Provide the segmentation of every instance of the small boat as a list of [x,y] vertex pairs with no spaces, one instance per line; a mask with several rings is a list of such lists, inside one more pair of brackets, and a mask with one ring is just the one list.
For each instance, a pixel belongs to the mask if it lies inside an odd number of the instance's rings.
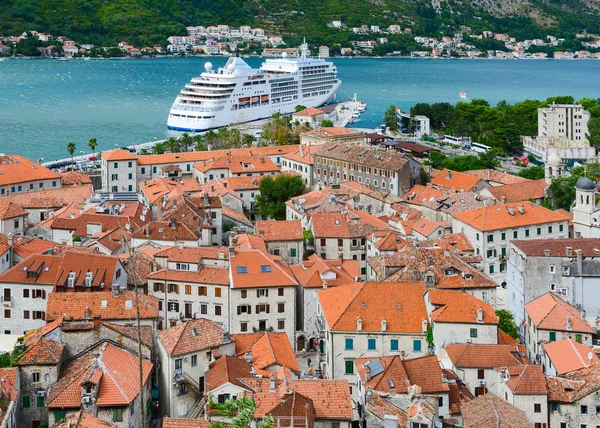
[[359,110],[361,108],[364,110],[368,109],[367,108],[367,104],[363,102],[361,102],[359,106]]
[[460,98],[465,99],[467,98],[467,96],[466,92],[460,92],[459,94]]
[[357,109],[357,112],[361,113],[364,112],[364,108],[359,106]]
[[352,118],[358,118],[360,117],[360,113],[359,112],[355,112],[352,114]]
[[70,58],[66,57],[60,57],[56,59],[59,61],[70,61]]

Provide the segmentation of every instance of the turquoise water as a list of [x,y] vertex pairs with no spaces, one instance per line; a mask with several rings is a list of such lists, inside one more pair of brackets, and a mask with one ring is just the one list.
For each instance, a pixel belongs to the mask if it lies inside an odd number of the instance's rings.
[[[80,150],[88,152],[87,141],[92,137],[98,138],[100,151],[118,146],[131,145],[164,138],[170,134],[166,127],[166,119],[173,100],[184,84],[202,71],[206,58],[166,58],[158,59],[86,61],[18,60],[0,61],[0,153],[19,153],[31,158],[41,157],[48,161],[69,156],[65,149],[67,141],[74,141]],[[469,98],[484,98],[493,103],[503,100],[517,102],[526,99],[543,99],[555,95],[572,95],[576,97],[600,97],[600,61],[523,61],[467,60],[369,59],[334,59],[343,83],[337,95],[337,100],[348,100],[356,91],[358,98],[368,103],[368,109],[354,126],[375,127],[381,123],[383,112],[392,102],[406,110],[418,102],[459,102],[458,92],[465,91]],[[246,61],[253,67],[260,66],[261,58],[251,58]],[[215,66],[223,65],[227,58],[210,58]]]

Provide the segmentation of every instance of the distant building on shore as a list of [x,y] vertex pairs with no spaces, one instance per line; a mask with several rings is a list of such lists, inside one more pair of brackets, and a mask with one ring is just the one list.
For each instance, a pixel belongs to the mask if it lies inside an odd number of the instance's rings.
[[319,57],[322,58],[328,58],[330,55],[329,47],[327,46],[320,46],[319,49]]
[[[430,135],[430,121],[428,117],[421,115],[417,115],[413,117],[409,114],[403,112],[398,109],[396,113],[396,118],[398,129],[403,133],[413,133],[417,136]],[[411,122],[414,121],[414,129],[412,129]]]

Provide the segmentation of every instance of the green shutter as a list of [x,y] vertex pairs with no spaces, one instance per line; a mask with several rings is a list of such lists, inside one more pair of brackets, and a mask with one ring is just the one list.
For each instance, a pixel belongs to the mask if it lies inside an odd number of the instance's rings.
[[22,403],[23,408],[30,408],[31,404],[31,397],[27,395],[24,395],[23,398],[23,405]]
[[345,361],[345,373],[348,374],[353,374],[354,372],[354,362],[350,360],[349,361]]
[[63,420],[65,416],[65,415],[64,411],[58,410],[56,411],[54,411],[55,422],[58,422]]
[[549,335],[550,341],[552,342],[556,341],[556,332],[550,332]]
[[576,334],[576,342],[582,344],[582,335],[580,334]]
[[45,403],[44,396],[37,396],[36,405],[37,408],[43,408]]

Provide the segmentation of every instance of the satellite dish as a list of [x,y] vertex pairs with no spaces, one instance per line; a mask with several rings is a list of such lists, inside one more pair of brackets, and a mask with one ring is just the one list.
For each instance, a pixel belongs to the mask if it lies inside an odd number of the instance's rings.
[[283,52],[282,54],[282,58],[285,59],[286,59],[288,55],[287,52]]
[[212,63],[208,62],[206,62],[204,66],[206,71],[209,72],[211,71],[213,66]]
[[593,355],[594,354],[590,351],[588,354],[588,358],[591,362],[592,361]]

